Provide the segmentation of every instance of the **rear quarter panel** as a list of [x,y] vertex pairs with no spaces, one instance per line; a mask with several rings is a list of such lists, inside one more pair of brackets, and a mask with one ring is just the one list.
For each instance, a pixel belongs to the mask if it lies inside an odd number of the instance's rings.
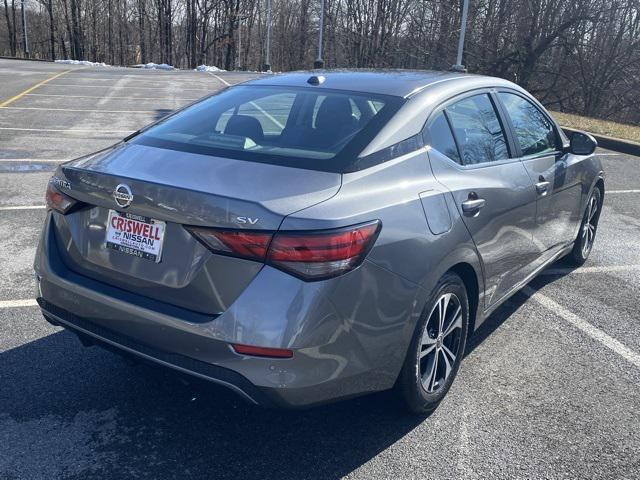
[[[328,282],[325,294],[334,307],[343,326],[353,331],[354,347],[364,352],[372,367],[385,372],[395,379],[403,361],[416,324],[435,285],[443,274],[458,262],[469,262],[477,272],[478,282],[482,292],[482,274],[475,247],[454,206],[448,192],[432,176],[426,149],[420,150],[368,169],[343,175],[343,184],[338,194],[326,201],[286,217],[281,226],[284,230],[307,230],[336,228],[377,219],[382,222],[382,229],[374,247],[361,267],[362,273],[352,272]],[[443,212],[429,212],[430,206],[443,203],[422,201],[433,196],[434,193],[444,199],[451,223],[450,229],[439,234],[432,233],[426,218],[431,215],[442,226]]]

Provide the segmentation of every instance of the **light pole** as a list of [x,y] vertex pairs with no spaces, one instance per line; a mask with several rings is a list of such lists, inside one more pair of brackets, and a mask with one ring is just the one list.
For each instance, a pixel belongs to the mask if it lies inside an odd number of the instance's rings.
[[270,58],[271,36],[271,0],[267,0],[267,35],[266,42],[265,63],[263,69],[265,71],[271,71]]
[[463,52],[465,35],[466,30],[468,7],[469,0],[464,0],[463,5],[463,9],[462,13],[460,33],[458,47],[456,64],[451,67],[453,71],[463,72],[467,71],[465,67],[462,63]]
[[242,22],[248,18],[248,16],[244,15],[238,17],[238,40],[237,65],[237,69],[241,70],[242,68],[241,64],[242,56],[242,32],[241,28],[242,26]]
[[323,28],[324,18],[325,0],[321,0],[320,14],[319,19],[319,24],[318,47],[318,52],[316,60],[314,62],[314,68],[319,69],[324,67],[324,62],[322,57],[323,53]]
[[21,3],[22,16],[23,36],[23,46],[26,58],[30,58],[29,46],[27,32],[26,16],[25,5],[25,0],[22,0]]

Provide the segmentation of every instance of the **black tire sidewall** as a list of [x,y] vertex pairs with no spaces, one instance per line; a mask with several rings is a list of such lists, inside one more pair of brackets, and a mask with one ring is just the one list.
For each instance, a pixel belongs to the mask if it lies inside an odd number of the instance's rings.
[[[469,304],[466,289],[463,282],[457,274],[447,273],[440,280],[436,286],[425,307],[415,330],[399,380],[403,398],[408,407],[413,411],[426,413],[435,409],[445,396],[450,388],[458,372],[464,353],[469,326]],[[452,367],[452,371],[443,386],[435,392],[429,393],[423,388],[421,379],[418,359],[423,332],[436,301],[443,293],[454,293],[458,298],[461,304],[463,317],[460,341],[455,363]]]
[[[585,256],[583,253],[583,245],[582,232],[586,222],[587,222],[588,208],[591,199],[595,196],[597,204],[596,221],[596,225],[598,224],[602,206],[602,196],[600,190],[596,187],[589,196],[588,199],[575,243],[571,255],[570,261],[577,265],[581,265],[585,263],[589,256],[593,248],[593,242]],[[597,227],[596,229],[593,241],[594,243],[597,233]]]

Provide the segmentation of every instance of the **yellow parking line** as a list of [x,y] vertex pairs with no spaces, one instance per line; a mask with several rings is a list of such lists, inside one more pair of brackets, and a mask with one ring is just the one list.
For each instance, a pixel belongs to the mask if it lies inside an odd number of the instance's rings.
[[45,84],[55,79],[74,70],[67,70],[62,72],[61,72],[50,77],[29,88],[13,97],[10,98],[1,103],[0,102],[0,107],[4,107],[10,104]]

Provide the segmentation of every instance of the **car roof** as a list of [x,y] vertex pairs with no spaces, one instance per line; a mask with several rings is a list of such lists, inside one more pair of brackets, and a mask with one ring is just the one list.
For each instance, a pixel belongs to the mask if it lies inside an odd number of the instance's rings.
[[[242,84],[246,85],[284,86],[353,91],[375,94],[397,96],[407,98],[436,84],[449,83],[453,81],[458,84],[462,84],[470,88],[477,83],[486,84],[488,79],[496,86],[512,83],[502,79],[456,72],[431,71],[427,70],[323,70],[303,71],[279,74],[267,75]],[[323,76],[325,81],[315,85],[310,84],[308,79]]]

